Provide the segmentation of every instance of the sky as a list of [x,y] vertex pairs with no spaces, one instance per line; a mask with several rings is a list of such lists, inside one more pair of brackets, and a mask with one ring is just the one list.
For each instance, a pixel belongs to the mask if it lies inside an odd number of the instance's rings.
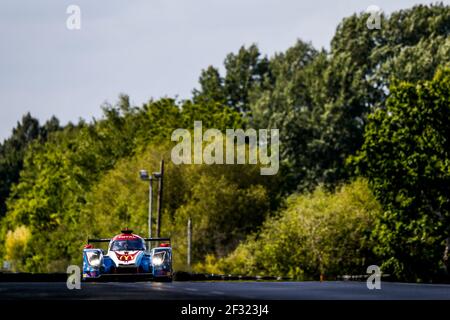
[[[100,106],[106,102],[114,104],[120,93],[128,94],[133,105],[140,105],[150,99],[168,96],[180,99],[190,98],[201,71],[210,65],[221,67],[226,54],[237,51],[241,46],[256,43],[263,54],[270,56],[287,49],[299,39],[310,42],[317,48],[328,48],[337,25],[343,18],[357,12],[363,12],[371,5],[376,5],[388,14],[396,10],[408,8],[420,3],[428,4],[430,1],[386,0],[316,0],[312,1],[286,0],[140,0],[129,1],[109,0],[42,0],[38,1],[2,0],[0,4],[0,141],[10,136],[12,129],[25,113],[29,112],[43,123],[54,114],[64,124],[69,121],[76,122],[81,118],[88,120],[102,116]],[[70,15],[66,12],[69,5],[78,5],[81,11],[81,25],[79,30],[68,30],[66,23]]]

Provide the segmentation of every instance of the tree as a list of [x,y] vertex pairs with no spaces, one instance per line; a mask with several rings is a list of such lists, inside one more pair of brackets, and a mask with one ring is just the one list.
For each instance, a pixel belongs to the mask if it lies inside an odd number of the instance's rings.
[[299,41],[285,52],[277,54],[270,58],[263,57],[256,46],[242,47],[238,53],[229,54],[225,60],[225,74],[220,76],[218,70],[212,67],[203,72],[200,81],[202,89],[194,94],[195,98],[202,97],[224,103],[242,113],[248,126],[259,128],[280,128],[281,136],[282,173],[286,177],[282,190],[285,195],[293,191],[310,191],[323,182],[330,189],[353,176],[345,165],[345,159],[356,152],[362,146],[364,130],[368,117],[377,107],[383,107],[393,78],[406,81],[431,80],[438,66],[450,63],[450,39],[449,35],[450,7],[439,4],[426,6],[421,5],[396,12],[389,16],[382,15],[382,28],[370,30],[366,25],[368,14],[355,14],[345,19],[340,23],[332,40],[330,52],[317,51],[309,44]]
[[[241,47],[238,52],[229,54],[224,61],[225,72],[222,76],[216,67],[208,67],[200,76],[200,88],[193,91],[193,99],[180,102],[169,98],[151,100],[139,107],[131,105],[129,97],[121,94],[116,104],[103,104],[103,118],[62,127],[55,117],[41,127],[35,118],[27,115],[12,134],[0,147],[0,256],[15,260],[17,268],[30,271],[62,271],[68,262],[79,262],[79,250],[87,234],[107,236],[116,231],[125,221],[138,225],[137,233],[146,227],[146,186],[137,180],[136,171],[143,167],[156,167],[159,159],[155,154],[167,152],[172,131],[179,128],[192,129],[194,120],[201,120],[205,128],[225,129],[251,126],[255,129],[280,129],[281,174],[277,177],[263,178],[257,174],[257,168],[217,166],[168,167],[174,175],[166,180],[163,214],[166,223],[164,232],[173,233],[177,252],[183,261],[185,224],[188,216],[192,216],[196,230],[194,258],[201,260],[205,255],[225,256],[250,232],[254,232],[269,213],[278,207],[280,198],[293,192],[311,192],[322,185],[314,201],[301,196],[289,204],[282,225],[270,218],[261,235],[274,236],[269,230],[272,225],[306,243],[295,257],[288,259],[280,254],[284,245],[296,250],[283,237],[274,255],[268,239],[250,241],[235,254],[259,252],[257,264],[248,269],[300,276],[343,270],[360,270],[362,257],[372,257],[358,246],[367,235],[360,230],[373,225],[363,219],[370,215],[358,201],[340,202],[331,191],[355,175],[344,161],[364,146],[356,161],[362,172],[367,175],[386,211],[374,234],[379,240],[378,253],[384,257],[386,268],[393,267],[397,275],[406,270],[406,277],[425,274],[427,269],[437,270],[445,241],[448,209],[448,169],[446,132],[444,109],[433,107],[447,102],[447,88],[432,82],[421,82],[418,86],[396,83],[402,81],[431,80],[438,66],[449,66],[450,48],[449,35],[450,7],[439,5],[418,6],[382,17],[382,30],[369,30],[366,25],[368,14],[356,14],[343,20],[337,29],[329,51],[314,49],[311,44],[299,40],[292,47],[269,58],[261,54],[257,46]],[[333,237],[339,237],[342,251],[356,250],[347,264],[342,256],[330,249]],[[389,107],[404,117],[384,128]],[[403,131],[395,126],[404,120],[425,128]],[[345,208],[362,210],[355,214],[343,212],[334,202]],[[437,80],[445,84],[447,71],[442,71]],[[410,112],[399,106],[421,104]],[[376,140],[386,132],[392,134],[388,139]],[[386,106],[392,84],[395,92]],[[363,198],[375,206],[367,192]],[[340,197],[351,198],[346,192],[338,193]],[[315,222],[323,223],[320,228],[311,227]],[[350,229],[346,229],[346,219],[350,219]],[[101,212],[95,222],[92,214]],[[297,263],[306,266],[295,270]],[[310,225],[298,225],[300,220]],[[329,212],[324,203],[335,211]]]
[[194,102],[205,101],[210,102],[212,101],[224,104],[239,112],[245,114],[250,110],[249,105],[251,100],[251,96],[253,91],[265,86],[270,80],[269,60],[265,57],[262,57],[257,46],[254,44],[247,48],[242,46],[237,54],[231,53],[226,56],[224,63],[226,73],[223,78],[217,69],[211,66],[202,72],[199,80],[200,86],[200,90],[193,90]]
[[17,125],[13,130],[12,135],[1,144],[0,145],[0,219],[6,212],[6,200],[9,196],[12,185],[18,182],[19,178],[19,174],[23,166],[23,159],[29,144],[37,138],[41,142],[46,141],[49,135],[53,132],[60,130],[59,120],[54,116],[41,127],[38,120],[32,117],[30,113],[27,113]]
[[[431,80],[438,66],[449,63],[449,43],[450,7],[440,4],[427,6],[422,5],[396,12],[389,16],[381,16],[383,28],[370,30],[366,25],[368,14],[355,15],[344,19],[337,29],[331,43],[331,49],[321,85],[326,91],[318,91],[317,95],[327,97],[323,100],[323,112],[321,112],[318,139],[321,143],[317,153],[322,155],[317,163],[318,170],[312,169],[313,175],[312,186],[316,181],[321,181],[332,186],[338,182],[349,178],[352,174],[345,166],[345,158],[356,153],[363,143],[363,137],[367,118],[376,108],[384,106],[392,79],[397,78],[404,81]],[[312,166],[307,165],[308,170]]]
[[[53,271],[63,271],[68,263],[80,263],[79,251],[87,236],[101,234],[107,236],[120,230],[124,222],[131,222],[138,227],[135,231],[140,232],[139,226],[146,225],[147,199],[144,184],[138,180],[137,171],[142,168],[135,160],[153,155],[151,167],[156,168],[161,156],[166,153],[172,132],[179,127],[193,128],[193,120],[200,120],[212,128],[233,128],[242,122],[240,114],[228,107],[224,107],[214,102],[194,102],[186,101],[179,105],[172,98],[146,102],[141,108],[131,106],[127,95],[120,95],[117,105],[103,104],[104,116],[89,125],[82,121],[75,126],[71,125],[49,135],[46,141],[39,139],[32,140],[24,151],[23,164],[19,182],[13,186],[7,201],[8,211],[0,224],[0,257],[11,260],[17,269],[36,272]],[[190,189],[196,183],[191,176],[184,178],[184,171],[175,171],[173,179],[165,179],[165,193],[170,192],[170,196],[166,195],[164,218],[169,226],[174,217],[174,212],[189,198],[187,194],[191,190],[181,188],[185,178]],[[54,118],[44,126],[47,132],[58,126]],[[136,193],[136,185],[143,189],[141,193]],[[239,172],[233,176],[239,178],[243,174]],[[209,182],[219,180],[219,176]],[[228,211],[234,213],[242,211]]]
[[378,240],[377,252],[384,257],[383,269],[394,273],[401,279],[417,279],[428,280],[446,263],[448,269],[448,260],[450,228],[450,136],[450,68],[437,71],[433,80],[415,83],[401,82],[391,86],[385,109],[381,108],[369,117],[369,122],[366,128],[364,143],[360,152],[352,161],[359,167],[357,172],[368,177],[377,197],[383,205],[385,211],[374,232]]
[[274,81],[270,88],[255,90],[253,94],[253,100],[249,122],[258,128],[276,128],[280,129],[282,169],[285,180],[282,187],[286,193],[296,189],[305,190],[313,184],[318,183],[320,179],[316,167],[322,160],[324,155],[320,151],[322,144],[319,140],[321,127],[320,118],[323,111],[319,86],[326,63],[325,54],[317,52],[312,46],[299,40],[296,44],[285,52],[275,55],[270,61],[270,68]]
[[234,251],[226,257],[218,260],[209,258],[205,266],[197,265],[199,271],[211,271],[237,274],[287,276],[302,280],[313,279],[318,279],[320,275],[325,275],[329,279],[341,274],[357,274],[364,273],[368,265],[374,264],[377,260],[373,250],[375,244],[371,238],[371,231],[381,212],[381,207],[370,190],[367,181],[363,179],[358,179],[349,184],[343,186],[334,193],[327,192],[323,187],[318,187],[312,194],[296,195],[289,197],[285,208],[281,209],[278,214],[267,219],[259,231],[251,236]]
[[260,53],[258,47],[254,44],[249,47],[250,48],[241,47],[237,54],[228,54],[225,60],[224,65],[226,70],[226,74],[224,78],[224,84],[227,97],[227,104],[236,110],[245,113],[249,111],[249,105],[252,91],[264,86],[270,78],[269,60],[265,57],[260,58]]
[[219,71],[215,68],[213,66],[209,66],[206,70],[202,70],[199,80],[200,90],[194,89],[193,92],[193,101],[197,103],[202,102],[215,102],[224,104],[226,101],[225,91],[223,85],[223,79],[220,75]]

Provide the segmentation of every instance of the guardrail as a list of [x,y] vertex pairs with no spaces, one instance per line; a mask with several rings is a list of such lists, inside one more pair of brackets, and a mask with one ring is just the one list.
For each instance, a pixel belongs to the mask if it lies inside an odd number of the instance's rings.
[[[350,281],[360,281],[367,280],[370,275],[371,274],[366,274],[364,275],[341,275],[336,277],[337,280]],[[389,274],[381,274],[381,278],[385,278],[382,280],[388,280],[392,279],[392,276]]]
[[[255,276],[211,274],[176,271],[173,275],[173,280],[176,281],[291,281],[295,279],[287,277],[267,276]],[[0,282],[66,282],[68,275],[65,273],[24,273],[0,272]],[[329,277],[325,276],[320,280],[329,281],[366,281],[370,275],[344,275]],[[431,283],[450,283],[450,276],[444,276],[436,279]],[[400,281],[389,274],[382,274],[381,276],[383,281]]]
[[[173,281],[246,281],[287,281],[292,280],[291,278],[270,276],[253,276],[231,275],[205,274],[201,273],[193,273],[178,271],[180,272],[174,272],[173,277]],[[68,275],[65,273],[22,273],[0,272],[0,282],[66,282]]]
[[68,277],[67,273],[22,273],[0,272],[0,282],[66,282]]
[[230,275],[209,274],[199,273],[179,272],[174,272],[174,280],[177,281],[240,281],[238,280],[245,281],[251,281],[249,280],[258,281],[288,281],[293,279],[286,277],[266,276],[252,276],[234,275],[228,274]]

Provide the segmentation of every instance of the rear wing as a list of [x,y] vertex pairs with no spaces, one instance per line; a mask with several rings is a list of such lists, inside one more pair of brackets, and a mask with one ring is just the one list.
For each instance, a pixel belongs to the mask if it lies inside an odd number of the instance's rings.
[[111,239],[107,239],[103,238],[105,239],[88,239],[88,244],[91,243],[109,242],[111,241]]
[[144,241],[149,242],[155,241],[156,243],[156,241],[165,242],[169,242],[171,241],[170,238],[144,238]]
[[[147,242],[154,242],[158,241],[163,242],[171,242],[170,238],[142,238]],[[102,239],[88,239],[88,244],[91,243],[98,243],[105,242],[109,242],[113,239],[104,238]]]

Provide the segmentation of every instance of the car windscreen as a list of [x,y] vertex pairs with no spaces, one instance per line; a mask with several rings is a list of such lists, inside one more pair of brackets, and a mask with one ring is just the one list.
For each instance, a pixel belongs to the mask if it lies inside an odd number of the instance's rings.
[[133,240],[116,240],[112,242],[111,249],[113,251],[123,251],[130,250],[128,251],[141,250],[145,250],[145,246],[143,241],[139,239],[135,239]]

